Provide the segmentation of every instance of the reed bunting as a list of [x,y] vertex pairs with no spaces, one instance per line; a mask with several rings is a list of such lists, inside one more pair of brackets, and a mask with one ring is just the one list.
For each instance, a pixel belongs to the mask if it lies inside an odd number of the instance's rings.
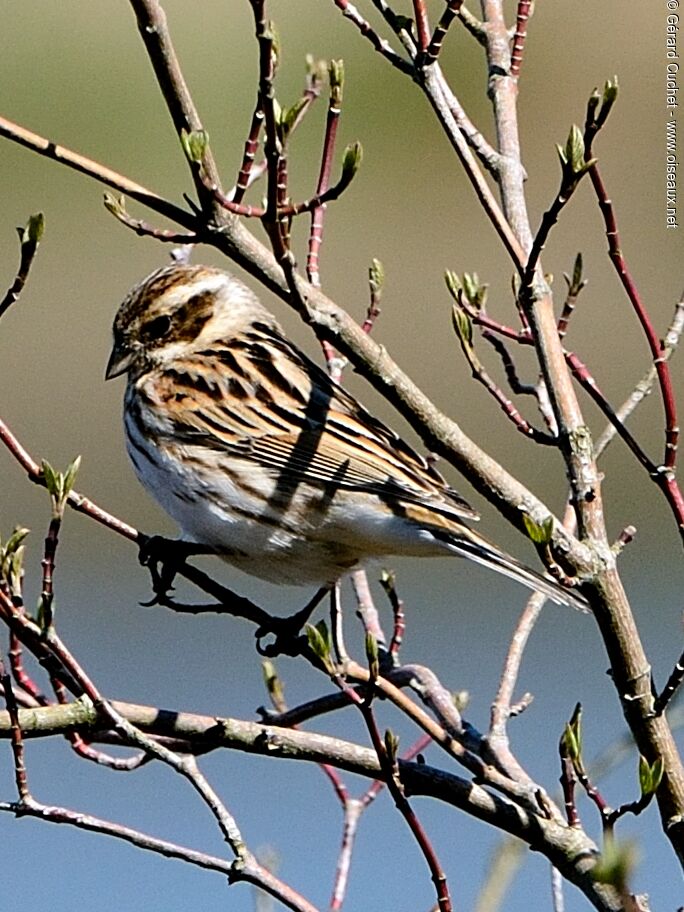
[[128,374],[123,412],[128,452],[139,479],[180,526],[183,540],[201,545],[247,573],[278,583],[327,585],[371,559],[398,555],[437,556],[451,553],[484,564],[565,605],[586,608],[584,598],[521,564],[479,535],[466,523],[479,517],[431,465],[360,404],[287,339],[273,317],[246,286],[228,273],[211,267],[174,264],[156,271],[129,292],[113,322],[114,343],[105,378]]

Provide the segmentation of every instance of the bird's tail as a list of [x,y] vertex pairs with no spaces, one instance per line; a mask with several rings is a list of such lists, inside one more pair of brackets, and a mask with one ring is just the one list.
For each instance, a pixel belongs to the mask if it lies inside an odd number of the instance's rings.
[[470,528],[464,529],[462,534],[451,534],[445,537],[451,551],[494,570],[513,579],[532,590],[542,593],[558,604],[574,608],[586,613],[590,610],[587,600],[582,595],[531,569],[510,555],[502,551]]

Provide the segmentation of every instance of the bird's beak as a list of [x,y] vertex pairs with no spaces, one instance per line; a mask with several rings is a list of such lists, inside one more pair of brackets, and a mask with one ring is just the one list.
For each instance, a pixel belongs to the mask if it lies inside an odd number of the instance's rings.
[[136,354],[134,349],[123,349],[115,344],[109,359],[105,373],[105,379],[109,380],[125,373],[131,368]]

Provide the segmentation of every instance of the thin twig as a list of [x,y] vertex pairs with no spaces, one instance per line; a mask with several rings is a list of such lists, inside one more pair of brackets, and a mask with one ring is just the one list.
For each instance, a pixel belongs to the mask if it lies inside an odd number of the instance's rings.
[[375,31],[354,5],[347,0],[333,0],[334,4],[341,10],[344,17],[348,19],[371,44],[373,48],[392,64],[396,68],[409,75],[413,75],[413,66],[394,51],[390,44]]
[[23,736],[19,720],[19,711],[12,685],[11,675],[6,672],[4,663],[0,657],[0,683],[10,721],[11,744],[14,761],[14,771],[15,783],[20,805],[30,798],[25,760],[25,753]]
[[25,285],[38,248],[44,225],[44,219],[42,213],[31,217],[25,228],[18,230],[20,237],[20,262],[13,282],[0,302],[0,318],[19,297]]
[[511,52],[511,58],[510,75],[518,79],[522,63],[529,19],[533,5],[532,0],[518,0],[515,30]]
[[463,4],[464,0],[447,0],[445,8],[439,21],[430,39],[426,49],[424,59],[426,65],[430,65],[436,61],[440,53],[444,39],[453,21],[458,15]]
[[0,116],[0,135],[55,161],[59,162],[104,184],[149,207],[160,214],[186,227],[194,229],[197,223],[196,217],[180,207],[100,163],[74,152]]
[[655,715],[661,715],[665,710],[677,691],[684,679],[684,652],[682,652],[663,689],[656,699],[654,706],[654,711]]

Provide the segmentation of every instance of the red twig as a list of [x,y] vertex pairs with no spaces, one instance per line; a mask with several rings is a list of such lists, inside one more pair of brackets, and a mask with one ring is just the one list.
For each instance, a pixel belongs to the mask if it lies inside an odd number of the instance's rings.
[[[589,169],[589,174],[598,202],[603,217],[610,259],[646,336],[659,384],[665,417],[665,441],[663,463],[653,477],[665,494],[677,521],[681,535],[684,540],[684,496],[676,481],[675,474],[679,433],[676,402],[668,361],[667,347],[658,336],[647,308],[642,300],[623,253],[614,207],[608,195],[598,164],[594,161]],[[586,159],[591,158],[593,143],[610,110],[617,91],[617,83],[607,83],[602,106],[599,97],[595,92],[588,105],[584,134]]]
[[564,803],[568,825],[574,827],[580,827],[581,823],[575,800],[575,788],[577,780],[573,763],[564,746],[563,740],[561,738],[559,749],[561,761],[561,775],[559,780],[562,788],[564,799]]
[[136,219],[129,215],[125,208],[123,198],[116,199],[109,194],[105,194],[105,206],[109,212],[123,224],[140,236],[151,237],[162,242],[182,245],[198,243],[201,237],[200,233],[190,233],[158,228],[140,219]]
[[377,33],[349,0],[332,0],[341,11],[344,17],[348,19],[371,44],[375,50],[388,60],[394,67],[413,77],[414,71],[412,65],[395,52],[389,43]]
[[250,184],[250,174],[255,162],[256,154],[259,144],[259,136],[264,120],[264,115],[260,100],[257,101],[250,126],[248,137],[245,143],[242,162],[232,197],[233,203],[240,204]]
[[586,391],[608,419],[615,427],[618,434],[625,442],[637,459],[653,478],[658,476],[658,467],[647,455],[614,410],[600,389],[587,367],[574,352],[565,352],[565,359],[573,374],[582,387]]
[[[67,499],[67,503],[71,508],[88,516],[113,531],[133,542],[138,542],[140,537],[138,530],[99,507],[92,501],[72,489]],[[0,419],[0,440],[24,469],[27,473],[30,480],[40,484],[44,484],[42,469],[9,429],[5,422]]]
[[565,301],[557,324],[559,337],[562,341],[567,332],[570,320],[574,312],[579,294],[587,283],[582,278],[582,256],[578,253],[574,264],[572,276],[564,275],[564,277],[568,287]]
[[11,677],[6,671],[4,663],[0,658],[0,682],[11,723],[11,744],[14,761],[15,782],[20,804],[30,798],[25,761],[24,743],[19,720],[18,707],[12,685]]
[[519,378],[514,360],[504,342],[489,329],[483,328],[481,334],[483,339],[489,343],[495,350],[500,357],[507,381],[512,391],[517,395],[536,395],[537,389],[535,385],[523,383]]
[[418,43],[418,49],[423,52],[427,50],[430,43],[430,29],[425,2],[425,0],[413,0],[413,5]]
[[395,584],[395,574],[384,572],[381,578],[381,584],[387,595],[391,605],[394,619],[393,630],[388,652],[391,660],[395,666],[399,660],[399,655],[406,627],[404,604],[403,600],[399,596]]
[[516,78],[520,77],[519,76],[522,63],[528,24],[531,13],[532,4],[531,0],[519,0],[517,8],[515,32],[511,52],[511,58],[510,75]]
[[[663,358],[662,343],[654,327],[647,309],[642,300],[622,252],[615,211],[607,191],[597,164],[593,164],[589,172],[604,220],[609,249],[609,255],[617,273],[645,334],[657,372],[665,414],[666,426],[666,437],[664,459],[664,468],[674,469],[676,462],[676,453],[679,434],[675,396],[668,364]],[[684,526],[684,502],[680,496],[681,510],[679,516],[680,521]]]
[[[50,701],[48,697],[43,693],[30,675],[26,671],[23,661],[23,652],[21,642],[15,633],[10,631],[10,646],[8,654],[13,677],[17,684],[22,688],[40,705],[49,705]],[[15,599],[15,607],[19,610],[23,610],[23,606],[18,606]]]
[[447,0],[445,9],[434,31],[426,49],[424,58],[426,66],[435,62],[439,56],[444,39],[454,19],[458,14],[463,4],[464,0]]
[[56,562],[56,553],[59,542],[59,535],[61,524],[61,516],[53,516],[50,522],[47,535],[44,542],[44,555],[41,562],[42,570],[42,588],[40,598],[40,604],[43,615],[43,623],[48,627],[52,622],[52,608],[54,597],[54,590],[53,581]]
[[406,797],[400,774],[397,758],[390,755],[378,729],[371,703],[376,682],[370,679],[366,697],[362,698],[340,678],[336,676],[336,681],[352,703],[359,707],[365,721],[384,776],[384,781],[399,811],[406,821],[427,863],[436,892],[439,912],[451,912],[452,908],[446,877],[432,845],[423,827]]
[[[315,197],[320,197],[329,189],[330,177],[342,102],[342,81],[341,62],[333,61],[330,65],[330,90],[322,157]],[[320,277],[319,254],[322,242],[325,205],[320,203],[311,210],[311,223],[306,266],[307,276],[313,285],[320,288]]]

